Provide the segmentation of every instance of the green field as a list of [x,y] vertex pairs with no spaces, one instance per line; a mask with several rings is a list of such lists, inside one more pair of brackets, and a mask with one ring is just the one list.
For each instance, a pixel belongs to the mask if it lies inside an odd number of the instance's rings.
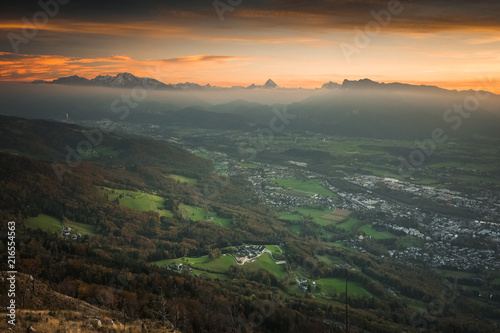
[[345,262],[344,260],[339,257],[335,256],[327,255],[319,256],[321,255],[316,255],[317,259],[328,264],[344,264]]
[[297,149],[314,150],[318,150],[328,152],[335,156],[350,156],[359,154],[368,155],[386,155],[391,156],[388,152],[384,150],[384,147],[401,147],[410,148],[414,146],[414,142],[401,140],[375,140],[366,138],[352,139],[342,139],[331,137],[326,138],[323,136],[318,137],[305,137],[295,142],[295,138],[275,138],[272,143],[278,145],[294,145]]
[[210,261],[208,255],[206,255],[198,258],[190,258],[186,257],[175,259],[170,259],[158,261],[153,263],[154,264],[163,267],[169,266],[175,264],[179,264],[181,263],[185,265],[190,264],[192,268],[195,268],[199,270],[208,271],[218,273],[225,274],[231,265],[235,263],[234,259],[229,256],[224,255],[219,258]]
[[190,185],[195,185],[197,184],[197,180],[196,179],[183,176],[174,174],[170,174],[166,176],[172,179],[181,183],[184,183]]
[[209,154],[205,151],[195,151],[194,154],[195,156],[200,157],[205,159],[210,160],[210,158]]
[[277,265],[268,253],[264,253],[264,254],[260,256],[256,262],[250,263],[246,263],[241,267],[245,270],[252,271],[260,269],[264,269],[269,272],[275,275],[279,279],[283,279],[287,274],[285,269],[285,265]]
[[205,219],[206,213],[206,209],[204,208],[186,205],[181,203],[179,206],[179,210],[181,214],[184,218],[189,219],[193,221],[204,221]]
[[336,241],[338,242],[331,243],[336,247],[338,247],[343,249],[352,251],[353,249],[349,247],[346,246],[344,242],[340,241]]
[[297,208],[297,211],[300,213],[304,216],[308,216],[310,215],[313,219],[314,222],[322,226],[339,223],[334,221],[322,218],[322,216],[327,215],[332,213],[332,210],[330,209],[321,210],[317,209],[301,208]]
[[[36,217],[31,217],[24,220],[24,224],[28,227],[34,229],[41,229],[50,232],[54,232],[61,233],[62,228],[61,220],[44,214],[41,214]],[[96,230],[95,226],[85,224],[73,221],[67,221],[66,226],[72,228],[71,233],[76,234],[80,233],[82,235],[94,235]]]
[[500,278],[496,278],[492,280],[490,281],[492,282],[490,282],[492,286],[500,287]]
[[207,255],[197,258],[192,258],[186,257],[175,259],[168,259],[154,262],[154,265],[155,264],[161,267],[169,266],[170,265],[180,263],[187,263],[196,264],[203,263],[208,261],[208,255]]
[[266,249],[268,249],[272,253],[275,260],[284,260],[284,258],[285,258],[281,248],[276,245],[265,245]]
[[[345,291],[346,283],[345,279],[339,278],[321,278],[323,279],[316,280],[316,284],[321,287],[321,291],[330,296],[334,296],[335,294],[345,295]],[[348,297],[357,297],[361,298],[366,296],[371,297],[371,293],[366,290],[360,283],[354,282],[348,282]]]
[[300,196],[313,196],[314,194],[318,194],[326,196],[337,196],[332,192],[318,183],[319,179],[302,180],[290,179],[274,179],[273,182],[280,186],[285,188],[289,194],[294,194]]
[[460,279],[462,278],[469,279],[475,274],[468,272],[462,271],[458,271],[442,269],[433,269],[433,271],[440,275],[444,277],[447,277]]
[[[181,203],[179,207],[181,214],[184,218],[189,219],[193,221],[205,221],[205,222],[217,224],[217,225],[229,228],[232,226],[232,220],[228,218],[221,218],[214,212],[209,211],[205,208],[186,205]],[[206,220],[206,217],[210,217],[214,220]]]
[[165,200],[161,197],[151,194],[143,193],[136,191],[120,190],[103,187],[99,190],[105,195],[106,195],[109,201],[113,201],[118,198],[120,205],[130,208],[134,210],[143,211],[153,211],[157,212],[160,216],[173,217],[173,215],[171,211],[165,209],[164,204]]
[[94,147],[93,151],[83,155],[84,160],[85,159],[89,159],[103,157],[118,157],[118,156],[122,151],[118,150],[114,150],[112,147],[104,145],[100,145],[95,147]]
[[[190,264],[193,270],[202,271],[209,273],[225,274],[231,265],[236,265],[235,261],[231,256],[223,255],[221,257],[210,261],[207,255],[199,258],[187,258],[170,259],[154,262],[152,263],[158,266],[163,267],[181,263],[185,265]],[[285,277],[287,273],[285,269],[285,265],[277,265],[268,253],[264,253],[254,263],[245,263],[244,265],[240,266],[243,270],[254,271],[262,268],[275,275],[277,278],[281,279]]]
[[296,212],[292,213],[288,212],[283,212],[279,214],[279,219],[290,221],[303,221],[305,217],[310,216],[312,217],[312,221],[322,226],[326,226],[332,224],[337,225],[339,222],[323,218],[324,215],[328,215],[332,214],[333,209],[324,209],[324,210],[308,208],[296,208]]
[[336,226],[345,230],[352,230],[356,225],[359,221],[358,219],[354,218],[349,218],[347,221],[336,225]]
[[280,219],[290,221],[302,221],[303,219],[301,215],[296,213],[282,212],[280,212],[278,218]]
[[252,163],[244,162],[240,162],[239,165],[244,168],[248,168],[253,169],[258,167],[258,166]]
[[227,275],[223,274],[207,272],[202,270],[194,269],[193,267],[192,272],[192,273],[204,279],[214,279],[225,280],[229,280],[229,278]]
[[361,226],[358,230],[361,232],[363,232],[367,235],[372,237],[376,239],[381,239],[396,238],[397,236],[387,231],[381,232],[374,230],[371,224]]
[[196,264],[195,266],[200,269],[203,270],[220,273],[226,273],[230,266],[234,264],[236,264],[233,258],[229,256],[223,255],[222,256],[216,259],[200,264]]

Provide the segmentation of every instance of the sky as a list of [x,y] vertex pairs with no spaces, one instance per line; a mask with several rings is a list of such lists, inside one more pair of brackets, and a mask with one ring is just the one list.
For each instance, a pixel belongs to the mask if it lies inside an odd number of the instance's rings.
[[[4,2],[0,7],[0,81],[16,81],[49,80],[64,76],[75,75],[92,78],[98,75],[115,75],[120,72],[129,72],[139,76],[153,77],[165,83],[193,82],[221,86],[264,84],[270,77],[281,87],[316,88],[329,81],[338,82],[366,78],[381,82],[399,82],[435,85],[450,89],[484,89],[500,94],[500,0],[457,0],[453,1],[433,0],[267,0],[184,0],[123,1],[41,0],[21,3]],[[483,86],[486,77],[489,85]]]

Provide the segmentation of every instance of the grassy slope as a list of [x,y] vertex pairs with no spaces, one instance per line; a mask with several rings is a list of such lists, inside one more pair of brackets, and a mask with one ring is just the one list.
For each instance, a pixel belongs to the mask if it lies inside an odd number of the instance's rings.
[[368,225],[364,225],[359,228],[359,231],[362,232],[366,233],[366,235],[371,236],[376,239],[380,239],[397,238],[397,236],[387,231],[381,232],[374,230],[371,224],[366,224]]
[[[322,291],[329,295],[332,295],[336,293],[340,294],[341,293],[345,293],[345,279],[339,278],[323,278],[315,281],[321,287],[321,291]],[[356,282],[348,282],[348,295],[351,297],[356,297],[373,296],[365,289],[364,289],[362,285]]]
[[[190,264],[193,269],[197,271],[208,271],[211,273],[225,274],[231,265],[235,265],[236,264],[233,258],[229,256],[224,255],[220,257],[212,260],[209,260],[208,256],[204,256],[199,258],[186,258],[170,259],[153,262],[153,264],[163,267],[181,263],[185,265]],[[284,278],[287,274],[284,265],[278,265],[274,262],[269,254],[265,253],[252,263],[246,263],[242,266],[242,270],[255,271],[259,269],[264,269],[273,274],[280,279]],[[278,252],[280,251],[276,248],[270,248],[271,252],[274,250]]]
[[[61,222],[60,220],[50,216],[41,214],[36,217],[27,218],[24,222],[26,226],[34,229],[37,228],[51,232],[61,232],[62,228]],[[66,226],[72,228],[72,233],[79,233],[82,235],[94,235],[96,227],[91,225],[84,224],[73,221],[68,221]]]
[[[108,200],[112,201],[118,198],[121,205],[130,208],[134,210],[143,211],[154,211],[158,212],[160,216],[172,217],[173,215],[171,211],[165,209],[164,204],[164,199],[158,196],[150,194],[133,191],[113,189],[108,188],[104,188],[99,190],[104,194],[108,196]],[[120,193],[121,194],[125,195],[119,199]]]
[[271,257],[268,253],[264,253],[256,262],[251,263],[247,263],[243,265],[243,269],[251,271],[253,270],[264,269],[269,272],[275,275],[279,279],[283,279],[287,273],[284,265],[278,265],[273,261]]
[[183,176],[174,174],[168,174],[167,177],[175,180],[181,183],[184,183],[190,185],[195,185],[197,184],[197,180],[196,179]]
[[322,216],[333,213],[331,209],[320,210],[316,209],[302,208],[297,208],[298,213],[299,212],[304,216],[308,216],[308,215],[312,216],[314,222],[320,225],[324,226],[337,223],[335,221],[327,220],[328,219],[323,219]]
[[191,219],[193,221],[204,221],[206,216],[212,217],[215,219],[211,221],[205,221],[211,223],[214,223],[221,226],[229,228],[232,226],[232,220],[227,218],[222,218],[218,216],[215,212],[211,212],[204,208],[186,205],[181,203],[179,206],[179,210],[180,210],[183,217]]
[[337,223],[337,227],[341,228],[345,230],[352,230],[359,221],[355,218],[350,218],[345,222],[338,224]]

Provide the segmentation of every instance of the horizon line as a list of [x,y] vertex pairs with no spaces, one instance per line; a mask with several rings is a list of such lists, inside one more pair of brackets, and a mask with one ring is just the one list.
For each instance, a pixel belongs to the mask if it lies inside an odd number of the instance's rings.
[[[120,74],[130,74],[138,78],[147,78],[156,80],[166,85],[174,85],[191,83],[199,85],[203,87],[209,86],[213,88],[229,89],[234,88],[247,88],[253,85],[257,86],[254,89],[262,88],[269,80],[276,83],[273,79],[269,78],[261,85],[254,83],[247,84],[219,85],[210,83],[202,84],[192,81],[188,81],[173,83],[166,83],[159,79],[153,77],[141,76],[128,72],[124,72],[120,71],[115,74],[99,74],[92,77],[76,74],[47,79],[33,79],[33,78],[17,80],[0,80],[0,82],[25,83],[33,84],[38,81],[49,84],[54,84],[53,81],[63,78],[73,77],[74,76],[90,80],[100,76],[108,76],[115,77]],[[389,82],[382,81],[378,81],[365,77],[366,78],[354,79],[345,79],[340,83],[330,80],[326,82],[324,81],[318,81],[321,86],[308,87],[298,86],[278,86],[269,89],[284,89],[321,90],[324,85],[331,83],[336,84],[342,87],[345,81],[353,82],[366,81],[370,81],[381,85],[398,84],[419,87],[426,87],[437,88],[449,91],[463,92],[472,91],[482,91],[496,94],[495,92],[479,87],[475,88],[463,89],[442,86],[438,83],[420,82],[410,82],[393,81]],[[62,85],[69,85],[67,84],[59,84]]]

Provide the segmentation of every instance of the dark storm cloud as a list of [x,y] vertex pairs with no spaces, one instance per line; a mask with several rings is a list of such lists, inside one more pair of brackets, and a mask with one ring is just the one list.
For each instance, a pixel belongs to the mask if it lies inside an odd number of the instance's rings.
[[[233,10],[225,12],[231,24],[237,24],[239,20],[266,20],[277,19],[277,24],[295,25],[298,29],[302,24],[329,27],[343,27],[364,24],[372,18],[370,12],[386,9],[390,0],[314,0],[310,1],[288,0],[256,1],[242,0],[240,4]],[[220,24],[212,0],[172,1],[157,0],[147,1],[99,1],[95,0],[87,1],[70,0],[68,4],[61,5],[60,18],[65,19],[88,21],[120,22],[155,21],[161,24],[162,20],[173,20],[180,24],[198,24],[202,20],[212,20],[213,25]],[[405,11],[393,18],[391,28],[396,29],[447,30],[462,27],[492,28],[500,26],[500,2],[496,0],[484,0],[478,1],[466,0],[446,1],[416,0],[400,0]],[[36,0],[21,4],[12,1],[3,4],[0,13],[0,18],[12,20],[27,17],[40,10],[40,6]],[[317,23],[303,23],[296,17],[313,15],[317,17]],[[222,3],[228,4],[227,0],[218,0]],[[286,22],[287,16],[291,22]]]

